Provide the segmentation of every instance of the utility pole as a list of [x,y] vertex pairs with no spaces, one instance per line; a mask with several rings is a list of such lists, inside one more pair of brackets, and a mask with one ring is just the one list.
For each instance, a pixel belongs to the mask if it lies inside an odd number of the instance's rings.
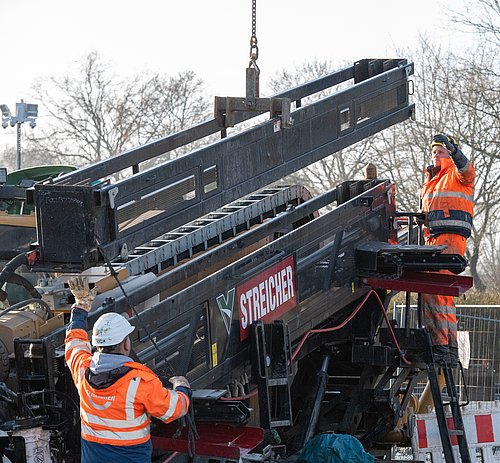
[[17,125],[17,139],[16,162],[16,169],[18,170],[22,168],[21,156],[22,152],[21,143],[21,125],[25,122],[29,122],[31,129],[35,128],[36,124],[35,120],[38,115],[38,105],[26,103],[21,99],[21,103],[16,103],[16,116],[12,115],[8,106],[4,104],[0,105],[0,109],[2,113],[2,126],[5,130],[10,123],[11,128]]

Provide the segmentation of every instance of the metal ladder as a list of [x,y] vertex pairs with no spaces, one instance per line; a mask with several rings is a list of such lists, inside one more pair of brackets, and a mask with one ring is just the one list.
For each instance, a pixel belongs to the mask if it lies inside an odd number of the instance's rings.
[[[457,390],[453,375],[453,368],[448,362],[444,362],[444,365],[436,363],[432,354],[432,347],[429,346],[429,361],[427,364],[427,370],[440,436],[442,444],[443,452],[446,463],[456,463],[456,459],[453,450],[452,445],[458,445],[459,452],[462,463],[471,463],[471,459],[468,446],[462,415],[460,410],[459,399]],[[444,407],[445,407],[438,378],[438,370],[440,367],[443,371],[446,388],[450,400],[449,404],[451,412],[451,417],[447,419]]]
[[289,207],[294,207],[310,198],[310,193],[303,186],[279,186],[265,189],[242,198],[200,218],[175,229],[147,243],[125,253],[123,257],[114,258],[111,263],[115,269],[124,268],[128,270],[129,275],[135,275],[152,270],[159,266],[159,272],[167,267],[176,265],[183,260],[220,244],[224,241],[232,238],[242,231],[247,230],[256,225],[285,211]]

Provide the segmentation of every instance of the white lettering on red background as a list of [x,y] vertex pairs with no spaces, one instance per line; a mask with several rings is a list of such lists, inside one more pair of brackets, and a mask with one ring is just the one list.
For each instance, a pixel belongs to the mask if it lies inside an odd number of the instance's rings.
[[248,336],[248,328],[255,321],[261,319],[266,322],[273,321],[292,308],[296,306],[296,292],[293,255],[266,270],[237,288],[237,297],[239,309],[240,321],[240,340],[245,340]]

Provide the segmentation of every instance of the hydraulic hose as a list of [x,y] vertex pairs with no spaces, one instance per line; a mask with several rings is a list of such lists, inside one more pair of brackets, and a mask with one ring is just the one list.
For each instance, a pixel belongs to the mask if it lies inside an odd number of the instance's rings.
[[8,277],[14,273],[16,269],[22,265],[26,265],[29,263],[25,252],[19,254],[10,260],[5,266],[0,273],[0,287],[7,282]]
[[[387,325],[392,338],[394,342],[399,356],[406,365],[411,365],[411,362],[407,360],[403,352],[400,347],[391,324],[386,314],[384,305],[376,292],[372,288],[348,317],[338,325],[332,327],[319,329],[312,329],[306,332],[290,357],[292,361],[296,358],[299,352],[310,335],[320,333],[325,333],[339,330],[344,327],[347,323],[353,319],[356,314],[360,311],[370,296],[374,296],[382,313]],[[258,390],[256,390],[242,397],[223,397],[219,399],[228,401],[235,400],[245,400],[252,397],[257,394]]]
[[19,251],[9,250],[0,250],[0,260],[9,261],[16,257],[19,253]]
[[[6,283],[11,283],[22,286],[27,290],[32,298],[40,299],[43,297],[28,280],[15,272],[20,266],[24,265],[29,266],[28,254],[23,252],[19,254],[10,260],[0,272],[0,288]],[[7,293],[0,289],[0,300],[5,300],[7,297]],[[49,311],[49,317],[51,314],[50,309]]]
[[45,308],[48,313],[50,318],[52,315],[51,309],[47,302],[42,299],[34,298],[33,299],[29,299],[24,301],[22,301],[7,308],[0,312],[0,318],[10,312],[16,310],[20,309],[31,303],[36,303],[41,305]]
[[371,289],[364,297],[363,299],[348,317],[341,323],[339,325],[327,328],[317,329],[312,329],[306,332],[298,345],[292,354],[291,360],[294,360],[308,337],[312,334],[325,333],[338,330],[342,328],[350,321],[354,318],[354,317],[364,305],[368,298],[372,295],[376,298],[379,307],[385,320],[392,338],[395,344],[398,354],[403,362],[408,365],[413,364],[407,360],[403,352],[400,347],[391,324],[386,314],[384,305],[375,290]]
[[22,286],[27,290],[31,297],[37,299],[41,299],[42,297],[41,295],[32,284],[31,282],[20,274],[12,273],[8,278],[6,282]]

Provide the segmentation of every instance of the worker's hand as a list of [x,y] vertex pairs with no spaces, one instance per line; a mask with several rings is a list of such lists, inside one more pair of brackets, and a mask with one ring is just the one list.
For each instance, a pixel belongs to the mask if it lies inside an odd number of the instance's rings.
[[70,289],[75,299],[75,304],[72,306],[75,307],[80,308],[88,312],[90,311],[97,292],[97,288],[95,286],[91,291],[89,287],[88,278],[82,275],[70,278],[68,282]]
[[442,143],[451,154],[456,154],[458,147],[458,146],[454,139],[450,136],[442,134],[437,134],[433,136],[433,141],[438,143]]
[[170,383],[172,383],[174,391],[177,387],[182,386],[180,387],[190,388],[190,386],[188,380],[183,376],[174,376],[169,379]]

